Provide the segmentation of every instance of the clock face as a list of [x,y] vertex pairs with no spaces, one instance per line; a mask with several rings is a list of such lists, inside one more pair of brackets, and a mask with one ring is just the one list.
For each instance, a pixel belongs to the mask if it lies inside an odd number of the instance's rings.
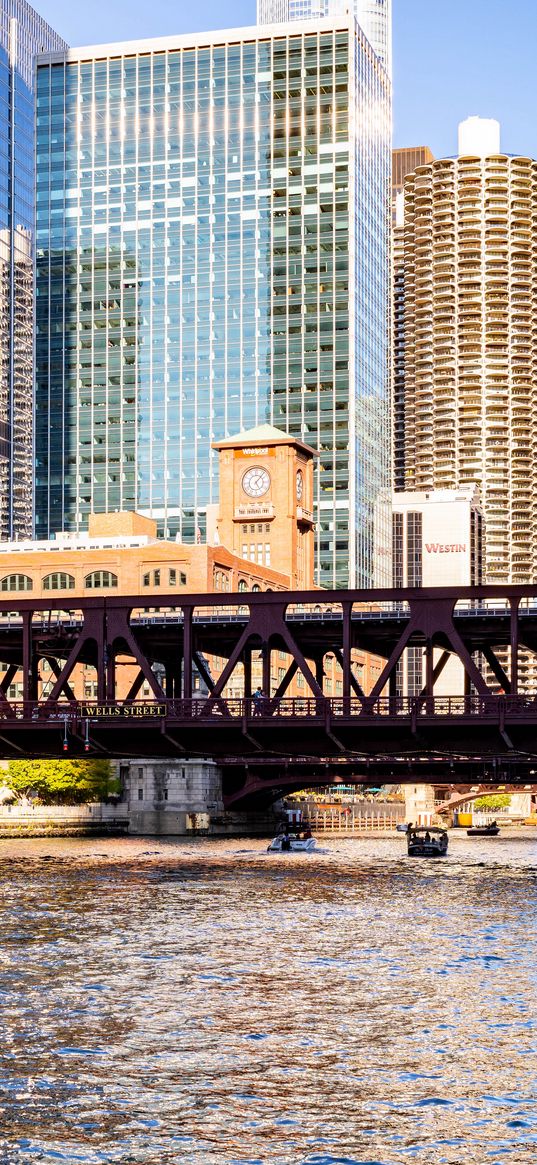
[[270,485],[270,476],[268,472],[265,468],[252,466],[244,475],[242,479],[242,488],[247,495],[253,498],[258,498],[263,496],[268,492]]
[[299,469],[296,474],[296,492],[297,500],[301,501],[303,494],[303,477],[302,473]]

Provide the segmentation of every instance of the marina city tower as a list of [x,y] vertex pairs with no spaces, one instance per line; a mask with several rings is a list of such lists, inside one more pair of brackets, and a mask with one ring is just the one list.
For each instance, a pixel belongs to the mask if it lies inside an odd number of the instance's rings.
[[537,293],[535,224],[537,212],[537,162],[530,158],[501,152],[499,123],[472,117],[459,127],[459,155],[422,164],[405,179],[403,240],[399,261],[403,310],[396,315],[396,344],[402,376],[395,404],[395,454],[396,488],[421,491],[456,489],[479,485],[484,521],[484,570],[487,583],[529,583],[537,569],[535,447],[537,432],[534,398],[537,357],[535,306]]
[[69,50],[42,57],[38,67],[37,360],[36,504],[38,537],[86,528],[90,511],[135,509],[157,519],[161,533],[188,541],[205,540],[207,507],[218,498],[217,456],[211,443],[267,422],[319,449],[315,504],[318,580],[325,585],[370,585],[376,563],[389,564],[389,522],[382,505],[389,487],[389,410],[387,377],[390,132],[390,93],[385,71],[354,19],[348,17]]

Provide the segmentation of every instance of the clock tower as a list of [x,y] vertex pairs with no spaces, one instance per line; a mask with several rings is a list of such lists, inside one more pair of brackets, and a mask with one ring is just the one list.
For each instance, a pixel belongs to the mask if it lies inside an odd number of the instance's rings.
[[317,452],[306,444],[270,425],[262,425],[213,444],[220,454],[220,496],[217,526],[220,543],[242,558],[273,569],[289,577],[289,589],[310,589],[314,584],[313,462]]

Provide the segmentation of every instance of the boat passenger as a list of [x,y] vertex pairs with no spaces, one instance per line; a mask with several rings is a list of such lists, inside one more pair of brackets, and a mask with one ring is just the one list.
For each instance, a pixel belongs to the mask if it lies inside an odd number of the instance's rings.
[[427,845],[431,842],[431,836],[429,832],[429,830],[427,830],[425,834],[424,840]]

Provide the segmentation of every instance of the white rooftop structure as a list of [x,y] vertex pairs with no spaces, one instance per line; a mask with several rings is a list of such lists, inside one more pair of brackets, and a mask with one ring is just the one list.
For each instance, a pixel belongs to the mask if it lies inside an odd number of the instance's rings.
[[500,123],[494,119],[487,119],[476,116],[471,116],[458,125],[458,156],[472,156],[485,157],[500,154]]

